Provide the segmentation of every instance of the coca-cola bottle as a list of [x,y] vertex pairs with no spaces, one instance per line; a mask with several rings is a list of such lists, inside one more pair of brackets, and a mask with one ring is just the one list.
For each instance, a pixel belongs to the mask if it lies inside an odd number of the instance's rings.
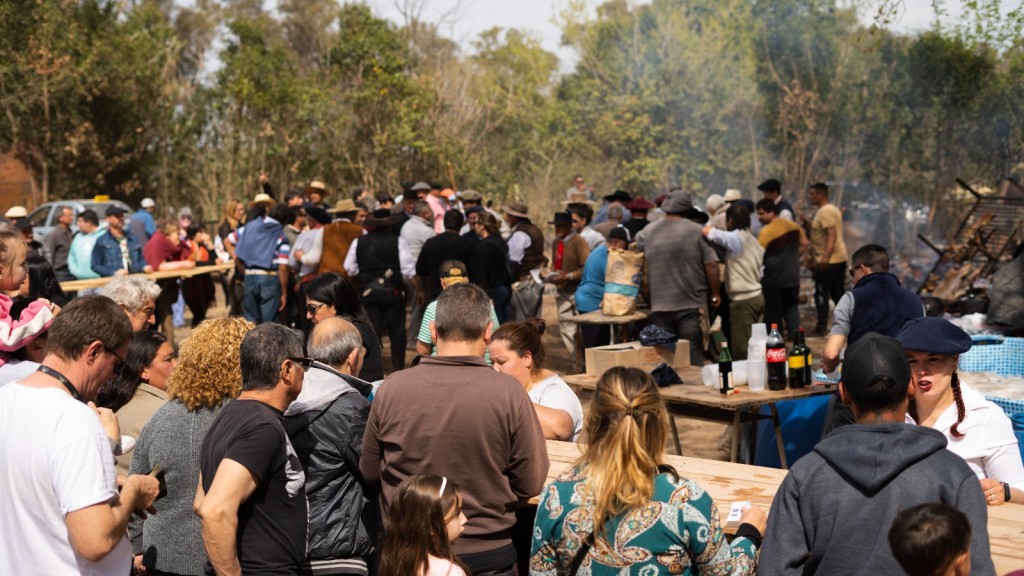
[[787,383],[787,353],[785,347],[785,342],[778,329],[777,324],[772,324],[770,333],[767,338],[766,345],[767,383],[769,389],[774,391],[785,390]]
[[805,387],[811,384],[812,377],[811,366],[811,353],[805,342],[805,333],[802,325],[798,330],[796,339],[788,357],[789,375],[789,385],[793,388],[800,388]]

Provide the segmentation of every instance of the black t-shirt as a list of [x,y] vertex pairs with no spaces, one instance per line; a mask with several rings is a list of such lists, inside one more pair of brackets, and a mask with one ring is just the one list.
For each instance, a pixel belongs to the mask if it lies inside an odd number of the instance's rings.
[[[305,554],[308,519],[303,470],[281,423],[283,413],[260,401],[239,399],[229,402],[213,422],[202,444],[200,462],[204,491],[209,491],[222,459],[230,459],[242,465],[252,473],[258,482],[256,490],[238,509],[237,553],[243,573],[261,575],[300,574]],[[206,573],[213,573],[208,563]]]

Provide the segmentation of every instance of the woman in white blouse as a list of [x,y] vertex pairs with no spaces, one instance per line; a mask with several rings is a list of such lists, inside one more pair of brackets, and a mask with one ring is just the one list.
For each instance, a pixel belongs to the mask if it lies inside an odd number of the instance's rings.
[[545,438],[560,440],[575,440],[582,427],[583,411],[579,399],[564,381],[552,371],[542,368],[545,352],[541,337],[545,329],[545,322],[537,317],[523,322],[512,322],[503,325],[493,333],[488,349],[495,369],[500,372],[516,378],[523,386],[534,404]]
[[956,369],[959,355],[972,348],[972,339],[964,331],[942,318],[927,317],[910,320],[896,336],[906,351],[911,370],[913,398],[906,421],[936,429],[946,436],[949,450],[963,458],[979,478],[988,504],[993,507],[1007,502],[1024,503],[1024,466],[1010,420],[999,407],[959,381]]

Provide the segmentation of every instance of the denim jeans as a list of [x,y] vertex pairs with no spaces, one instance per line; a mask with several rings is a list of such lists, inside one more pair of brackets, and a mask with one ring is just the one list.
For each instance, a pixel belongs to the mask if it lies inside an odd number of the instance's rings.
[[511,290],[509,286],[493,286],[487,290],[488,295],[491,297],[499,323],[504,324],[510,320],[510,310]]
[[244,284],[243,307],[245,319],[255,323],[270,322],[276,321],[282,293],[278,275],[246,274]]

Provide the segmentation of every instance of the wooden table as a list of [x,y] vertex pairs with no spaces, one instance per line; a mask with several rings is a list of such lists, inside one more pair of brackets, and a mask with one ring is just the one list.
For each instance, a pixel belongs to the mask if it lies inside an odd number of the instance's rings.
[[[784,470],[674,455],[666,455],[666,464],[672,465],[681,476],[696,481],[708,492],[717,504],[722,526],[726,529],[726,522],[732,503],[739,501],[749,501],[768,510],[780,484],[787,474]],[[581,453],[576,443],[547,440],[547,447],[550,464],[547,481],[549,483],[567,470]],[[535,504],[539,501],[536,498],[530,501]]]
[[[132,274],[132,276],[144,276],[153,281],[170,278],[187,278],[199,275],[232,270],[234,266],[234,261],[221,264],[206,266],[198,266],[194,268],[183,270],[156,271],[145,274]],[[113,280],[114,276],[97,278],[67,281],[59,283],[64,292],[75,292],[87,289],[101,287]]]
[[[667,455],[666,462],[674,467],[681,476],[696,481],[709,493],[717,505],[723,530],[730,532],[725,523],[733,502],[748,501],[765,509],[770,515],[770,508],[776,492],[786,475],[784,470],[672,455]],[[1024,505],[1014,504],[1005,504],[997,507],[988,507],[988,529],[991,553],[997,574],[1003,574],[1024,567]],[[548,440],[547,447],[550,463],[548,482],[552,481],[571,466],[580,453],[577,444]],[[536,504],[539,499],[535,498],[531,502]]]
[[649,317],[649,310],[636,310],[633,314],[622,316],[607,316],[600,309],[586,313],[573,315],[567,314],[559,316],[559,320],[578,324],[586,324],[609,325],[611,338],[610,342],[617,343],[616,331],[623,326],[630,323],[644,320]]
[[[738,462],[739,423],[771,418],[773,422],[782,469],[788,468],[778,414],[775,404],[782,401],[801,399],[834,393],[835,388],[817,385],[796,389],[788,388],[782,391],[751,392],[747,386],[737,386],[735,394],[723,395],[715,388],[705,387],[701,382],[700,367],[693,366],[676,369],[684,383],[660,388],[660,392],[672,414],[733,425],[735,432],[732,437],[730,462]],[[576,390],[594,390],[598,379],[597,375],[582,374],[565,376],[563,380]],[[673,420],[671,428],[676,449],[681,454],[678,432]],[[770,416],[761,415],[760,409],[763,405],[770,409]]]

